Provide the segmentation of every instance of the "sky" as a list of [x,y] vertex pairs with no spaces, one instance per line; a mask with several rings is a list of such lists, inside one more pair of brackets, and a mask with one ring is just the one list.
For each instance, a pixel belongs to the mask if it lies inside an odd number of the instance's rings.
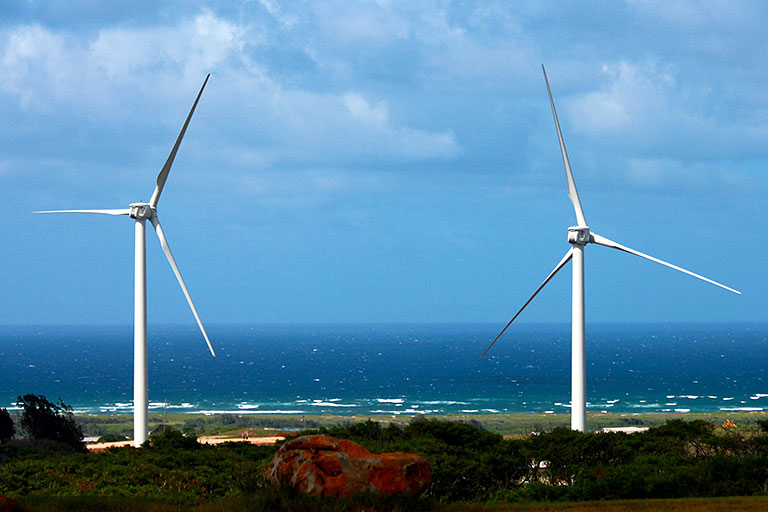
[[[568,251],[567,228],[576,223],[541,69],[546,66],[584,212],[593,232],[743,291],[741,297],[637,257],[594,245],[586,247],[586,322],[765,322],[768,131],[767,5],[759,2],[640,1],[566,2],[332,0],[321,2],[280,0],[124,2],[10,0],[0,4],[0,201],[6,213],[0,228],[0,324],[131,324],[133,319],[133,221],[126,217],[87,215],[32,215],[36,210],[118,208],[147,200],[206,74],[212,74],[180,148],[158,207],[159,217],[204,323],[489,322],[503,326]],[[194,324],[194,320],[150,227],[147,242],[149,324]],[[521,317],[522,322],[570,322],[570,269],[566,268],[544,289]]]

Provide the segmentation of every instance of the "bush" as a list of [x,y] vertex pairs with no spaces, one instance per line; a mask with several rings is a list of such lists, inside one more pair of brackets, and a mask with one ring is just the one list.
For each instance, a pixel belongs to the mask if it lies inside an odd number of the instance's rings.
[[6,409],[0,409],[0,442],[5,443],[13,437],[15,433],[15,427],[12,419],[10,415]]
[[81,429],[75,422],[71,406],[64,404],[60,398],[58,404],[49,402],[43,395],[28,394],[17,398],[17,405],[23,409],[20,422],[22,427],[32,439],[38,440],[45,439],[61,443],[79,451],[86,452]]

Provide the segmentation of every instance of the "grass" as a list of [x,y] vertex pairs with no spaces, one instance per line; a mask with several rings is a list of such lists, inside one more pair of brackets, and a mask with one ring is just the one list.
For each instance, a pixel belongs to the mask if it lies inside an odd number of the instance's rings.
[[754,496],[752,497],[700,498],[665,500],[632,500],[546,504],[523,504],[519,505],[501,504],[458,504],[447,506],[442,510],[449,512],[478,512],[482,511],[505,512],[616,512],[624,511],[655,512],[747,512],[768,510],[768,496]]
[[532,504],[487,504],[461,503],[431,508],[429,503],[407,503],[378,501],[351,501],[325,500],[297,497],[287,499],[276,494],[271,495],[227,498],[214,502],[192,507],[166,504],[151,501],[99,496],[29,497],[21,500],[19,510],[26,512],[122,511],[151,512],[223,512],[289,510],[296,512],[325,512],[360,511],[373,512],[389,510],[415,510],[434,510],[444,512],[605,512],[635,511],[642,512],[747,512],[768,510],[768,496],[664,500],[643,500]]

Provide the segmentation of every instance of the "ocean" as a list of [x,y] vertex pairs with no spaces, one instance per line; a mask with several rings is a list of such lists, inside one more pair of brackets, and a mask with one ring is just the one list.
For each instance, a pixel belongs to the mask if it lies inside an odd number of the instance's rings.
[[[503,324],[213,325],[207,328],[218,357],[212,358],[194,324],[187,326],[149,326],[149,390],[150,410],[186,413],[388,415],[467,413],[568,413],[570,396],[570,325],[522,324],[512,327],[483,360],[480,356]],[[745,411],[768,411],[768,324],[593,324],[587,326],[587,384],[588,410],[622,413]],[[79,413],[131,413],[133,351],[131,326],[4,326],[0,328],[0,406],[13,410],[17,395],[35,393],[70,404]]]

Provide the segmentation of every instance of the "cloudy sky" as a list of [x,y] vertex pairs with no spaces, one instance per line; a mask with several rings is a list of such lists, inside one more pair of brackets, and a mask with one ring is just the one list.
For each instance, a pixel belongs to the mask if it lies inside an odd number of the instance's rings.
[[[52,2],[11,0],[0,5],[0,200],[6,209],[2,225],[0,324],[132,323],[133,223],[129,218],[88,215],[32,215],[36,209],[119,208],[146,200],[206,74],[212,74],[177,157],[159,207],[160,218],[204,322],[209,324],[283,322],[497,322],[503,326],[567,251],[567,227],[575,223],[541,69],[545,63],[587,220],[599,234],[742,290],[740,297],[642,259],[596,246],[587,247],[587,321],[764,321],[767,283],[768,83],[767,6],[757,2],[640,1],[564,2],[331,0],[322,2],[267,0],[224,2]],[[148,255],[149,323],[194,323],[151,229]],[[527,310],[523,321],[566,322],[570,321],[570,271],[563,271]]]

